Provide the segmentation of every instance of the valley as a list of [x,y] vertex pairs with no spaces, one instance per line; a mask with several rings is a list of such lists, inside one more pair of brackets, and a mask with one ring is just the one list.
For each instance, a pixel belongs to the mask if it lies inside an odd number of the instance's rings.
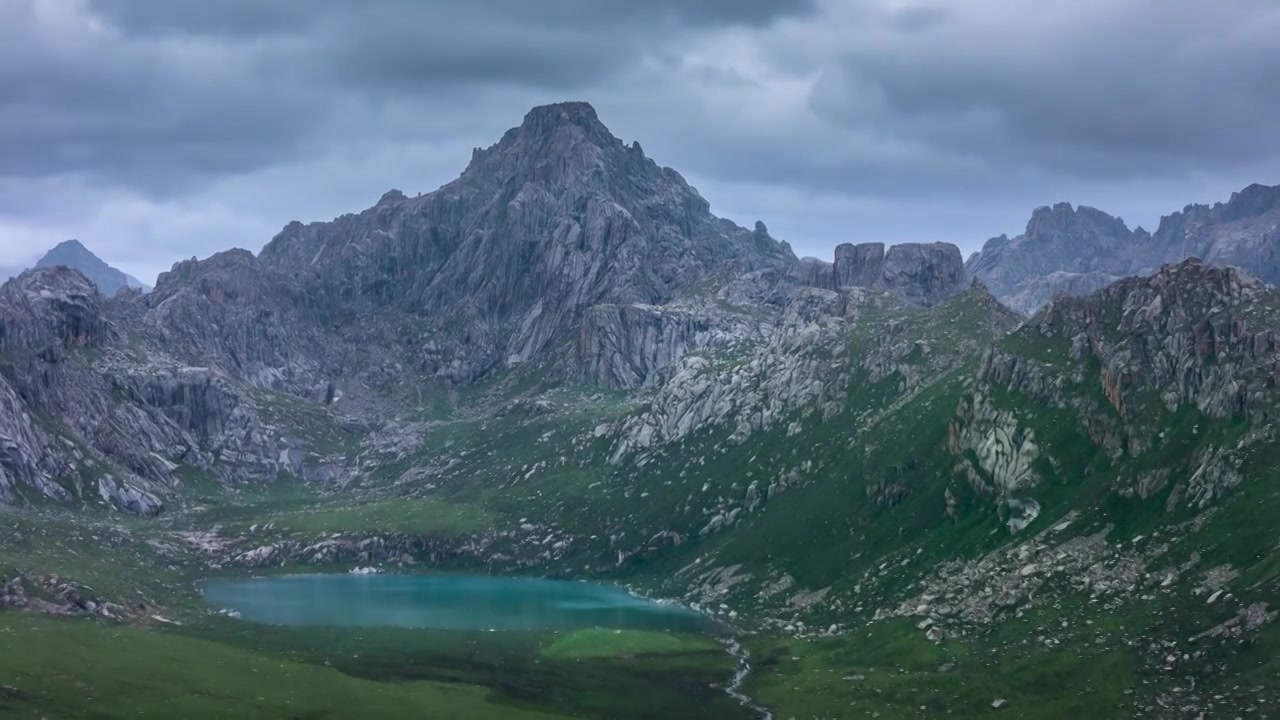
[[[35,716],[422,717],[696,718],[798,717],[1271,717],[1280,698],[1280,437],[1280,295],[1259,270],[1162,252],[1101,262],[1117,276],[1073,295],[1039,296],[1041,278],[1094,269],[1020,265],[1017,247],[1122,234],[1083,208],[1037,212],[1027,234],[966,265],[954,245],[841,245],[831,263],[797,257],[760,222],[750,230],[711,215],[708,203],[677,174],[612,136],[585,103],[537,107],[452,183],[419,198],[389,191],[372,209],[327,223],[291,223],[257,255],[240,249],[179,263],[147,293],[127,288],[110,298],[66,266],[22,274],[0,290],[0,715]],[[716,625],[711,633],[579,628],[508,631],[263,626],[206,607],[199,589],[208,580],[349,571],[416,576],[480,575],[599,582],[686,606]],[[1274,243],[1280,188],[1254,187],[1224,206],[1181,214],[1175,245]],[[743,704],[728,693],[740,661],[721,642],[732,640],[749,654]]]

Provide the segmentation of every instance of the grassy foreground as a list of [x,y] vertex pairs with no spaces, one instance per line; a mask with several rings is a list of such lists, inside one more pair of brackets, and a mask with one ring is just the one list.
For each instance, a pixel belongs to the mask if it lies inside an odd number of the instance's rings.
[[282,629],[225,621],[190,627],[151,629],[4,612],[0,616],[0,717],[65,718],[460,718],[739,718],[747,716],[711,684],[726,679],[733,663],[712,640],[637,632],[594,631],[496,634],[333,629]]
[[206,640],[130,627],[108,627],[94,623],[9,614],[0,616],[0,670],[5,682],[0,691],[0,714],[10,717],[310,718],[395,717],[482,718],[548,718],[560,716],[495,705],[483,688],[424,681],[385,684],[354,677],[332,668],[273,657]]

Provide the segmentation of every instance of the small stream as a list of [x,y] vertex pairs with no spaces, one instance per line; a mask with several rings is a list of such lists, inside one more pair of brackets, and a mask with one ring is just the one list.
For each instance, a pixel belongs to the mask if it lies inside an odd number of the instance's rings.
[[751,671],[751,666],[749,661],[750,653],[740,642],[732,638],[723,638],[722,642],[729,653],[738,659],[738,667],[730,683],[725,689],[726,693],[736,700],[739,704],[755,713],[763,720],[774,720],[774,713],[768,708],[759,704],[741,690]]

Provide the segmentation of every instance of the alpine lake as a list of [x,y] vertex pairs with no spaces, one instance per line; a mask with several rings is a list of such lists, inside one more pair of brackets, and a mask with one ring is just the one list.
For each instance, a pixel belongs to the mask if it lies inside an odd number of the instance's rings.
[[[209,579],[199,584],[203,602],[217,614],[214,621],[201,627],[176,629],[175,634],[204,635],[220,645],[241,647],[257,655],[278,655],[311,667],[323,667],[368,684],[377,694],[426,693],[418,705],[411,701],[402,712],[415,717],[753,718],[761,716],[730,693],[744,664],[725,649],[723,629],[707,616],[681,606],[641,598],[614,584],[478,575],[356,574],[295,574]],[[371,716],[398,717],[402,708],[394,705]]]

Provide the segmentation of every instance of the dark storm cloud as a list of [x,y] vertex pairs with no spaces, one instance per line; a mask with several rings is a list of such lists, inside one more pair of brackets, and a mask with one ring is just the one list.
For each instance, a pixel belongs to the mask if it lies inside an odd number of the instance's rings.
[[733,25],[758,26],[781,16],[800,15],[812,11],[814,0],[662,0],[636,3],[629,0],[367,0],[229,0],[214,3],[155,0],[97,0],[91,5],[125,32],[145,36],[164,36],[179,33],[200,37],[277,40],[281,45],[260,55],[262,68],[290,68],[301,81],[342,91],[386,97],[387,93],[421,93],[442,85],[492,83],[566,90],[606,78],[651,49],[700,29]]
[[251,42],[183,42],[169,37],[133,42],[109,26],[79,12],[76,4],[0,2],[0,175],[42,177],[63,174],[81,174],[158,191],[176,189],[192,178],[239,171],[282,156],[297,145],[299,129],[323,111],[322,98],[314,91],[290,85],[284,72],[258,62],[263,50]]
[[610,76],[648,50],[703,28],[737,24],[754,27],[775,17],[809,11],[811,3],[801,0],[630,3],[595,0],[489,0],[409,1],[261,0],[113,0],[59,4],[6,0],[0,3],[0,175],[37,177],[78,172],[157,193],[185,191],[193,183],[231,173],[243,172],[297,158],[321,130],[344,120],[362,103],[406,102],[431,113],[430,101],[449,101],[450,93],[467,95],[486,85],[571,91]]
[[[408,23],[410,19],[428,20],[455,17],[457,13],[474,13],[474,17],[488,17],[503,23],[568,26],[618,31],[620,22],[651,24],[656,19],[694,26],[727,23],[763,24],[783,15],[802,14],[813,10],[814,0],[653,0],[644,3],[627,0],[388,0],[219,0],[210,3],[197,0],[93,0],[93,8],[124,27],[135,30],[159,32],[174,31],[233,35],[291,33],[336,18],[355,19],[366,13],[394,13]],[[470,28],[463,32],[483,33],[485,28]]]
[[990,235],[1018,231],[1033,206],[1062,200],[1086,202],[1145,224],[1187,202],[1219,200],[1250,182],[1280,183],[1280,94],[1272,89],[1280,67],[1280,5],[1271,0],[1087,0],[1032,4],[1022,0],[52,0],[0,0],[0,265],[35,243],[77,236],[142,277],[180,257],[234,246],[258,247],[289,219],[315,220],[366,207],[389,187],[426,192],[458,175],[473,146],[491,144],[535,103],[588,99],[615,133],[692,178],[718,211],[746,224],[758,218],[803,253],[827,256],[836,240],[950,240],[969,250]]
[[1273,89],[1280,72],[1280,7],[1270,0],[1127,0],[1120,2],[1083,1],[1019,16],[1016,3],[995,1],[970,12],[938,13],[927,24],[904,31],[889,27],[853,39],[815,98],[815,108],[840,125],[886,127],[891,134],[930,146],[941,154],[961,154],[1008,166],[1031,166],[1087,176],[1109,177],[1183,171],[1201,165],[1239,162],[1280,153],[1280,94]]

